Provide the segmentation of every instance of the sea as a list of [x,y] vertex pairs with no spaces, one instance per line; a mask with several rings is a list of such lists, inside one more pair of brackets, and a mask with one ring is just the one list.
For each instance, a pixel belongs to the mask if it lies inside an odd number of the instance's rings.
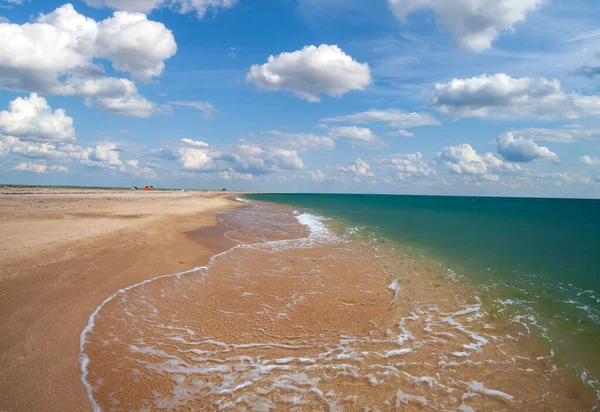
[[460,281],[469,284],[491,310],[494,316],[505,318],[524,334],[532,334],[542,339],[557,356],[592,385],[597,385],[600,374],[600,199],[568,199],[446,196],[333,194],[251,194],[246,198],[294,206],[308,212],[334,219],[338,226],[360,228],[365,235],[372,235],[392,241],[400,248],[409,248],[419,252],[424,259],[438,264]]
[[294,411],[457,410],[465,412],[491,410],[597,410],[600,406],[600,200],[587,200],[369,195],[289,194],[245,194],[234,199],[240,207],[215,215],[224,234],[235,246],[212,257],[209,263],[180,273],[165,274],[128,287],[108,297],[91,315],[80,341],[81,376],[94,410],[173,410]]

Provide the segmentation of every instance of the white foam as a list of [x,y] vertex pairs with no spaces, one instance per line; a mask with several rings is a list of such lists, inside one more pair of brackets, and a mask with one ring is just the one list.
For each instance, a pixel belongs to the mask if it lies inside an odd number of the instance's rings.
[[468,383],[468,390],[472,392],[481,394],[485,395],[498,397],[508,401],[515,401],[513,396],[497,390],[486,388],[483,383],[474,381]]
[[386,351],[383,357],[386,358],[388,358],[394,356],[404,355],[404,354],[412,352],[412,349],[410,348],[404,348],[400,349],[397,349]]
[[305,212],[295,216],[299,223],[308,227],[311,232],[311,236],[316,236],[328,234],[328,231],[326,227],[322,222],[325,218]]
[[396,302],[398,298],[400,291],[400,286],[397,279],[395,279],[388,287],[388,289],[394,292],[394,299],[389,303],[393,306]]
[[429,403],[425,397],[421,396],[414,395],[403,392],[402,390],[397,390],[396,408],[400,408],[401,404],[407,404],[408,406],[409,402],[414,402],[425,406]]
[[88,336],[94,328],[95,319],[101,309],[116,297],[123,294],[132,289],[137,288],[148,283],[164,278],[178,276],[195,272],[199,272],[204,269],[207,269],[214,261],[218,257],[226,254],[243,245],[239,244],[230,249],[221,253],[212,256],[208,265],[177,273],[159,276],[155,278],[145,280],[136,284],[120,289],[105,299],[95,310],[90,316],[87,323],[80,336],[80,351],[79,358],[80,362],[81,380],[85,388],[93,410],[96,412],[101,412],[102,410],[93,397],[93,387],[87,380],[89,360],[88,356],[84,353],[84,347],[87,342]]

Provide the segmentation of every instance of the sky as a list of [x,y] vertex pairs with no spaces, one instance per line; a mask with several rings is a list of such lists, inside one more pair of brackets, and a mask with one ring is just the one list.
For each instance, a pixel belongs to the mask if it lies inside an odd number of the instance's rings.
[[27,184],[131,186],[288,192],[321,192],[568,197],[600,198],[600,9],[597,0],[219,0],[74,0],[70,3],[52,0],[0,0],[0,183]]

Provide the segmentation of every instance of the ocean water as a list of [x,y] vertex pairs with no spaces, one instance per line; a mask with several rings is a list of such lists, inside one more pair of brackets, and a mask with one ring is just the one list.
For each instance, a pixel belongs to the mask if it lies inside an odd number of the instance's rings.
[[588,384],[597,388],[600,374],[600,200],[425,196],[297,194],[251,194],[246,198],[283,204],[333,219],[333,226],[359,228],[365,234],[375,235],[398,246],[418,252],[424,259],[439,265],[447,279],[469,284],[492,314],[514,326],[517,336],[536,337],[564,365]]

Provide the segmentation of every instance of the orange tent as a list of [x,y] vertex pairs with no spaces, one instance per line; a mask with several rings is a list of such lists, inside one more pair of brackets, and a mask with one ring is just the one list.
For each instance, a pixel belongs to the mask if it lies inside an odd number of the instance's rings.
[[153,190],[153,186],[152,186],[146,185],[148,186],[145,186],[144,190]]

